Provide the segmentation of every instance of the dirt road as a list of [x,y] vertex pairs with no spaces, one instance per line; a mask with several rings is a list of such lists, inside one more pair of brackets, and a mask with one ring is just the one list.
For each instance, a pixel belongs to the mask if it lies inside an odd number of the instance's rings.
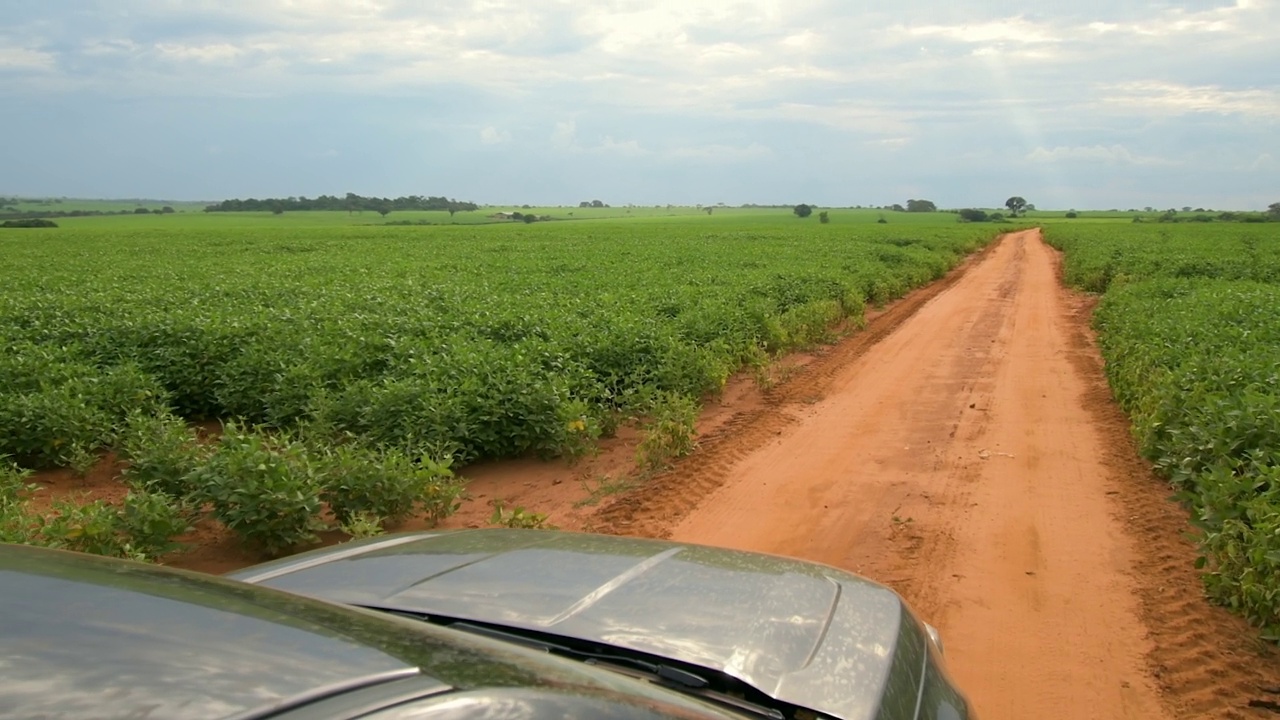
[[771,397],[768,408],[744,413],[704,442],[704,449],[646,491],[623,498],[602,513],[609,530],[798,556],[856,571],[894,587],[943,634],[954,675],[984,718],[1082,718],[1268,717],[1278,664],[1253,642],[1254,632],[1201,599],[1190,544],[1180,537],[1187,522],[1134,454],[1122,415],[1111,404],[1087,324],[1089,301],[1060,287],[1057,254],[1032,231],[1007,236],[962,273],[875,322],[867,336],[842,343]]

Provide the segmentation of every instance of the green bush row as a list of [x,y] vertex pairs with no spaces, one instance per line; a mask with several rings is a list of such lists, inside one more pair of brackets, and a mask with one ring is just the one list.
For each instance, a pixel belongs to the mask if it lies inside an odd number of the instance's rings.
[[419,513],[436,522],[458,510],[463,487],[450,468],[451,460],[407,456],[399,451],[351,445],[314,445],[284,433],[269,433],[230,423],[214,444],[201,444],[186,423],[173,416],[136,413],[128,418],[120,434],[120,456],[128,463],[123,476],[132,489],[119,508],[99,500],[85,505],[67,501],[55,502],[49,514],[32,511],[22,479],[25,473],[9,463],[0,475],[0,540],[32,543],[124,557],[152,557],[173,549],[173,540],[206,514],[233,531],[250,545],[273,555],[316,540],[317,530],[360,527],[362,535]]
[[1271,226],[1191,226],[1096,225],[1049,228],[1046,239],[1065,250],[1064,271],[1068,283],[1105,293],[1094,316],[1108,379],[1119,404],[1130,416],[1141,452],[1175,485],[1202,532],[1200,565],[1209,596],[1261,626],[1265,637],[1280,641],[1280,312],[1280,230]]
[[[113,443],[124,414],[143,407],[171,411],[188,420],[234,418],[282,430],[322,427],[415,456],[448,452],[461,462],[511,456],[572,454],[665,392],[694,397],[718,390],[732,373],[757,357],[827,341],[834,322],[862,322],[865,305],[886,302],[938,277],[991,238],[991,231],[965,228],[862,228],[837,232],[766,227],[709,231],[696,225],[561,225],[550,231],[516,228],[318,228],[296,231],[228,228],[221,235],[177,229],[101,238],[82,228],[36,246],[12,244],[0,273],[0,341],[14,350],[0,357],[0,450],[28,466],[72,464]],[[586,429],[566,432],[578,419]]]

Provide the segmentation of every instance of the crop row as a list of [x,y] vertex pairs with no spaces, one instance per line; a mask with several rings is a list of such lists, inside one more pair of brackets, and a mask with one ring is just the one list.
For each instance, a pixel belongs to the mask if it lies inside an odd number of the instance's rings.
[[[237,522],[217,508],[214,477],[242,477],[221,486],[226,500],[237,482],[248,487],[258,466],[286,468],[277,480],[285,488],[296,474],[313,490],[280,490],[306,507],[323,491],[335,448],[386,455],[381,465],[398,471],[432,462],[582,453],[630,417],[682,417],[744,365],[764,365],[776,353],[829,340],[834,326],[861,324],[866,303],[883,303],[938,277],[991,238],[991,231],[964,227],[920,228],[634,222],[481,227],[274,227],[123,229],[89,225],[0,239],[6,260],[0,277],[0,454],[27,468],[92,466],[103,449],[115,449],[138,468],[124,441],[140,418],[224,421],[257,450],[222,448],[193,468],[166,470],[176,486],[144,487],[171,497],[197,497],[231,528]],[[647,464],[681,448],[677,437],[646,445]],[[279,454],[279,462],[226,464],[255,452]],[[278,508],[251,521],[259,528],[288,513]],[[268,507],[269,482],[255,504]],[[259,545],[284,546],[285,540],[260,540]]]
[[461,460],[573,452],[627,413],[645,410],[659,392],[698,397],[721,388],[731,372],[776,352],[820,341],[841,319],[861,320],[865,302],[883,302],[940,276],[990,235],[961,229],[861,230],[804,235],[793,230],[708,232],[680,225],[562,226],[541,229],[326,228],[283,235],[245,229],[229,235],[138,233],[117,237],[81,232],[8,243],[0,305],[0,341],[10,350],[0,358],[0,451],[31,467],[70,464],[105,446],[122,417],[133,409],[167,409],[187,419],[235,419],[282,429],[308,424],[414,453],[429,451]]
[[1140,226],[1094,226],[1087,228],[1051,228],[1047,239],[1064,249],[1067,279],[1090,289],[1106,290],[1095,316],[1108,377],[1118,402],[1129,414],[1142,452],[1180,492],[1202,533],[1202,564],[1209,595],[1261,626],[1268,637],[1280,640],[1280,312],[1280,233],[1271,227],[1153,229]]

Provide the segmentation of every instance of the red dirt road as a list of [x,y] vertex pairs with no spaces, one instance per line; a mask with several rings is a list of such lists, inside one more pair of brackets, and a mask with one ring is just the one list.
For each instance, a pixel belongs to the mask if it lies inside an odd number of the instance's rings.
[[1280,690],[1276,661],[1254,640],[1256,633],[1201,598],[1190,544],[1180,537],[1187,522],[1133,452],[1123,415],[1111,404],[1088,326],[1089,301],[1060,287],[1057,254],[1031,230],[1007,236],[958,275],[872,322],[869,337],[844,342],[769,397],[769,408],[747,412],[704,441],[704,448],[646,490],[620,499],[601,513],[608,530],[797,556],[852,570],[893,586],[942,634],[953,674],[983,718],[1081,718],[1274,717],[1267,706]]

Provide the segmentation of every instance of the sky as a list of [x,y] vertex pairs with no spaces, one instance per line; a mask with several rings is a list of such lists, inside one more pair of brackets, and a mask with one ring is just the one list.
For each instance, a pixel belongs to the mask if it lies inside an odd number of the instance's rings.
[[0,10],[0,194],[200,200],[329,194],[444,195],[482,203],[552,205],[599,199],[611,204],[810,203],[827,206],[878,205],[928,198],[942,207],[999,206],[1016,194],[1044,209],[1169,208],[1261,209],[1280,199],[1280,0],[1213,0],[1016,3],[992,0],[636,0],[5,0]]

